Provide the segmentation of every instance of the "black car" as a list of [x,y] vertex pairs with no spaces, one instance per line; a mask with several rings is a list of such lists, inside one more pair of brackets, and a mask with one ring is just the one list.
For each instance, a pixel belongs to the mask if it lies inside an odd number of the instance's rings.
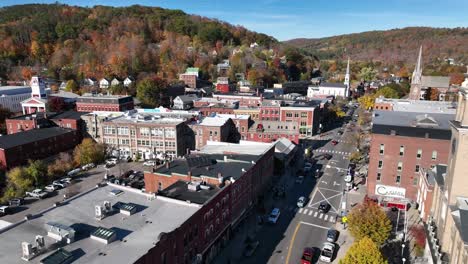
[[329,203],[325,202],[321,202],[318,208],[319,212],[323,213],[327,213],[330,209],[330,207],[331,207]]
[[337,230],[330,228],[327,232],[327,240],[328,242],[332,242],[332,243],[336,241],[337,240],[338,232]]
[[327,154],[324,155],[324,158],[328,160],[330,160],[332,157],[332,155],[327,153]]

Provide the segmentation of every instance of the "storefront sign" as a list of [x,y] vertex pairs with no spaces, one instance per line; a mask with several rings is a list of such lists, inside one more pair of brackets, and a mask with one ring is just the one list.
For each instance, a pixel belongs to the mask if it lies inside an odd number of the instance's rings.
[[405,197],[406,188],[402,188],[396,187],[383,185],[377,184],[375,189],[375,193],[378,195],[390,197],[406,198]]

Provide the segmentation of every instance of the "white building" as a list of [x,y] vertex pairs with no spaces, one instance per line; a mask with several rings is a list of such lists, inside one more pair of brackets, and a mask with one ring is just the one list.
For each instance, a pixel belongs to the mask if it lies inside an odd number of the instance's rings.
[[134,81],[134,79],[130,76],[128,76],[123,82],[123,83],[125,87],[129,87]]
[[340,83],[322,83],[317,86],[309,86],[307,92],[307,97],[311,98],[318,97],[329,96],[333,96],[337,97],[338,96],[343,97],[347,96],[347,85]]
[[46,90],[46,85],[43,79],[39,77],[33,76],[30,83],[31,89],[30,97],[26,99],[21,102],[21,106],[23,114],[31,114],[37,112],[45,112],[47,103],[47,93],[50,92],[50,89]]
[[110,87],[110,81],[105,78],[104,78],[100,80],[99,83],[99,88],[104,89],[106,89]]

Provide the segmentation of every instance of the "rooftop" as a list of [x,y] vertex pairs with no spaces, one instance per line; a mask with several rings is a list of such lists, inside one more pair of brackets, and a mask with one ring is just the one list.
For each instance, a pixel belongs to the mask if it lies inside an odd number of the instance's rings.
[[[21,243],[24,241],[34,244],[35,235],[44,235],[46,247],[50,247],[56,241],[47,236],[45,224],[52,221],[73,228],[76,232],[75,241],[63,247],[66,251],[71,252],[75,259],[74,263],[133,263],[148,252],[159,240],[160,234],[170,232],[177,228],[196,212],[199,210],[199,206],[181,203],[164,197],[158,197],[152,200],[149,195],[132,191],[124,187],[114,186],[106,186],[91,191],[61,206],[53,208],[41,214],[36,217],[2,233],[0,237],[0,263],[25,263],[21,258]],[[129,216],[116,213],[111,214],[101,220],[97,220],[95,216],[95,205],[103,205],[106,200],[114,205],[120,202],[136,204],[137,212]],[[115,241],[106,244],[90,238],[91,234],[99,228],[115,231],[117,236]],[[52,252],[48,252],[28,261],[32,263],[38,263]],[[110,195],[110,192],[117,188],[122,189],[123,193],[117,196]]]
[[27,94],[31,93],[32,90],[30,86],[0,86],[0,96],[5,95],[12,95],[23,94]]
[[391,104],[394,111],[415,112],[426,113],[442,113],[455,114],[457,105],[455,102],[433,101],[418,100],[398,99],[390,99],[382,97],[378,97],[380,98],[376,98],[376,103],[384,103]]
[[67,111],[66,112],[58,113],[54,115],[50,115],[50,119],[69,119],[80,120],[82,115],[87,114],[86,112]]
[[240,143],[232,143],[212,141],[207,141],[207,145],[206,145],[199,151],[206,154],[220,154],[231,153],[253,155],[262,155],[264,154],[273,147],[274,147],[274,143],[266,143],[250,141],[246,141],[240,140]]
[[449,88],[450,84],[450,77],[446,76],[422,76],[421,81],[423,87],[443,88]]
[[203,184],[199,182],[185,182],[180,180],[175,183],[169,186],[165,189],[158,193],[158,195],[166,197],[183,201],[190,201],[190,203],[203,204],[212,198],[221,189],[217,186],[207,184]]
[[117,117],[107,120],[108,122],[117,123],[138,123],[157,124],[161,124],[176,125],[185,122],[187,118],[166,117],[156,113],[144,113],[133,111],[127,111],[122,115],[118,115]]
[[427,178],[430,185],[434,185],[434,183],[437,183],[438,186],[442,188],[443,188],[445,184],[445,180],[447,168],[447,165],[439,164],[438,164],[432,169],[427,170]]
[[201,119],[192,123],[192,125],[207,126],[214,126],[218,127],[222,126],[227,123],[230,118],[229,117],[219,116],[217,113],[216,115],[207,117],[204,117]]
[[225,118],[235,119],[248,120],[250,117],[250,115],[234,114],[216,114],[216,116],[214,117]]
[[338,88],[342,89],[348,87],[342,83],[335,83],[323,82],[319,84],[319,87],[337,88]]
[[460,234],[461,239],[464,241],[465,247],[468,243],[468,198],[466,197],[457,197],[457,202],[455,207],[453,208],[451,213],[454,220],[456,226]]
[[53,137],[69,133],[74,130],[57,127],[51,127],[49,128],[35,129],[17,133],[12,134],[4,135],[0,137],[0,149],[7,149],[41,140],[47,139]]
[[455,118],[455,114],[439,113],[423,114],[419,112],[410,112],[388,111],[375,110],[372,120],[373,127],[372,128],[372,133],[381,134],[386,134],[390,135],[392,131],[401,136],[417,137],[439,139],[450,139],[451,135],[449,121]]

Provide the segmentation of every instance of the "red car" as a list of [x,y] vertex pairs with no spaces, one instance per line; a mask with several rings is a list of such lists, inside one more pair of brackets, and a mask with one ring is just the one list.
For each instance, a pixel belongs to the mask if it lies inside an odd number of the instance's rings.
[[330,142],[334,145],[337,145],[338,143],[338,141],[334,140],[333,140]]
[[303,252],[303,254],[301,258],[301,264],[312,264],[312,261],[314,257],[314,250],[311,248],[305,248]]

